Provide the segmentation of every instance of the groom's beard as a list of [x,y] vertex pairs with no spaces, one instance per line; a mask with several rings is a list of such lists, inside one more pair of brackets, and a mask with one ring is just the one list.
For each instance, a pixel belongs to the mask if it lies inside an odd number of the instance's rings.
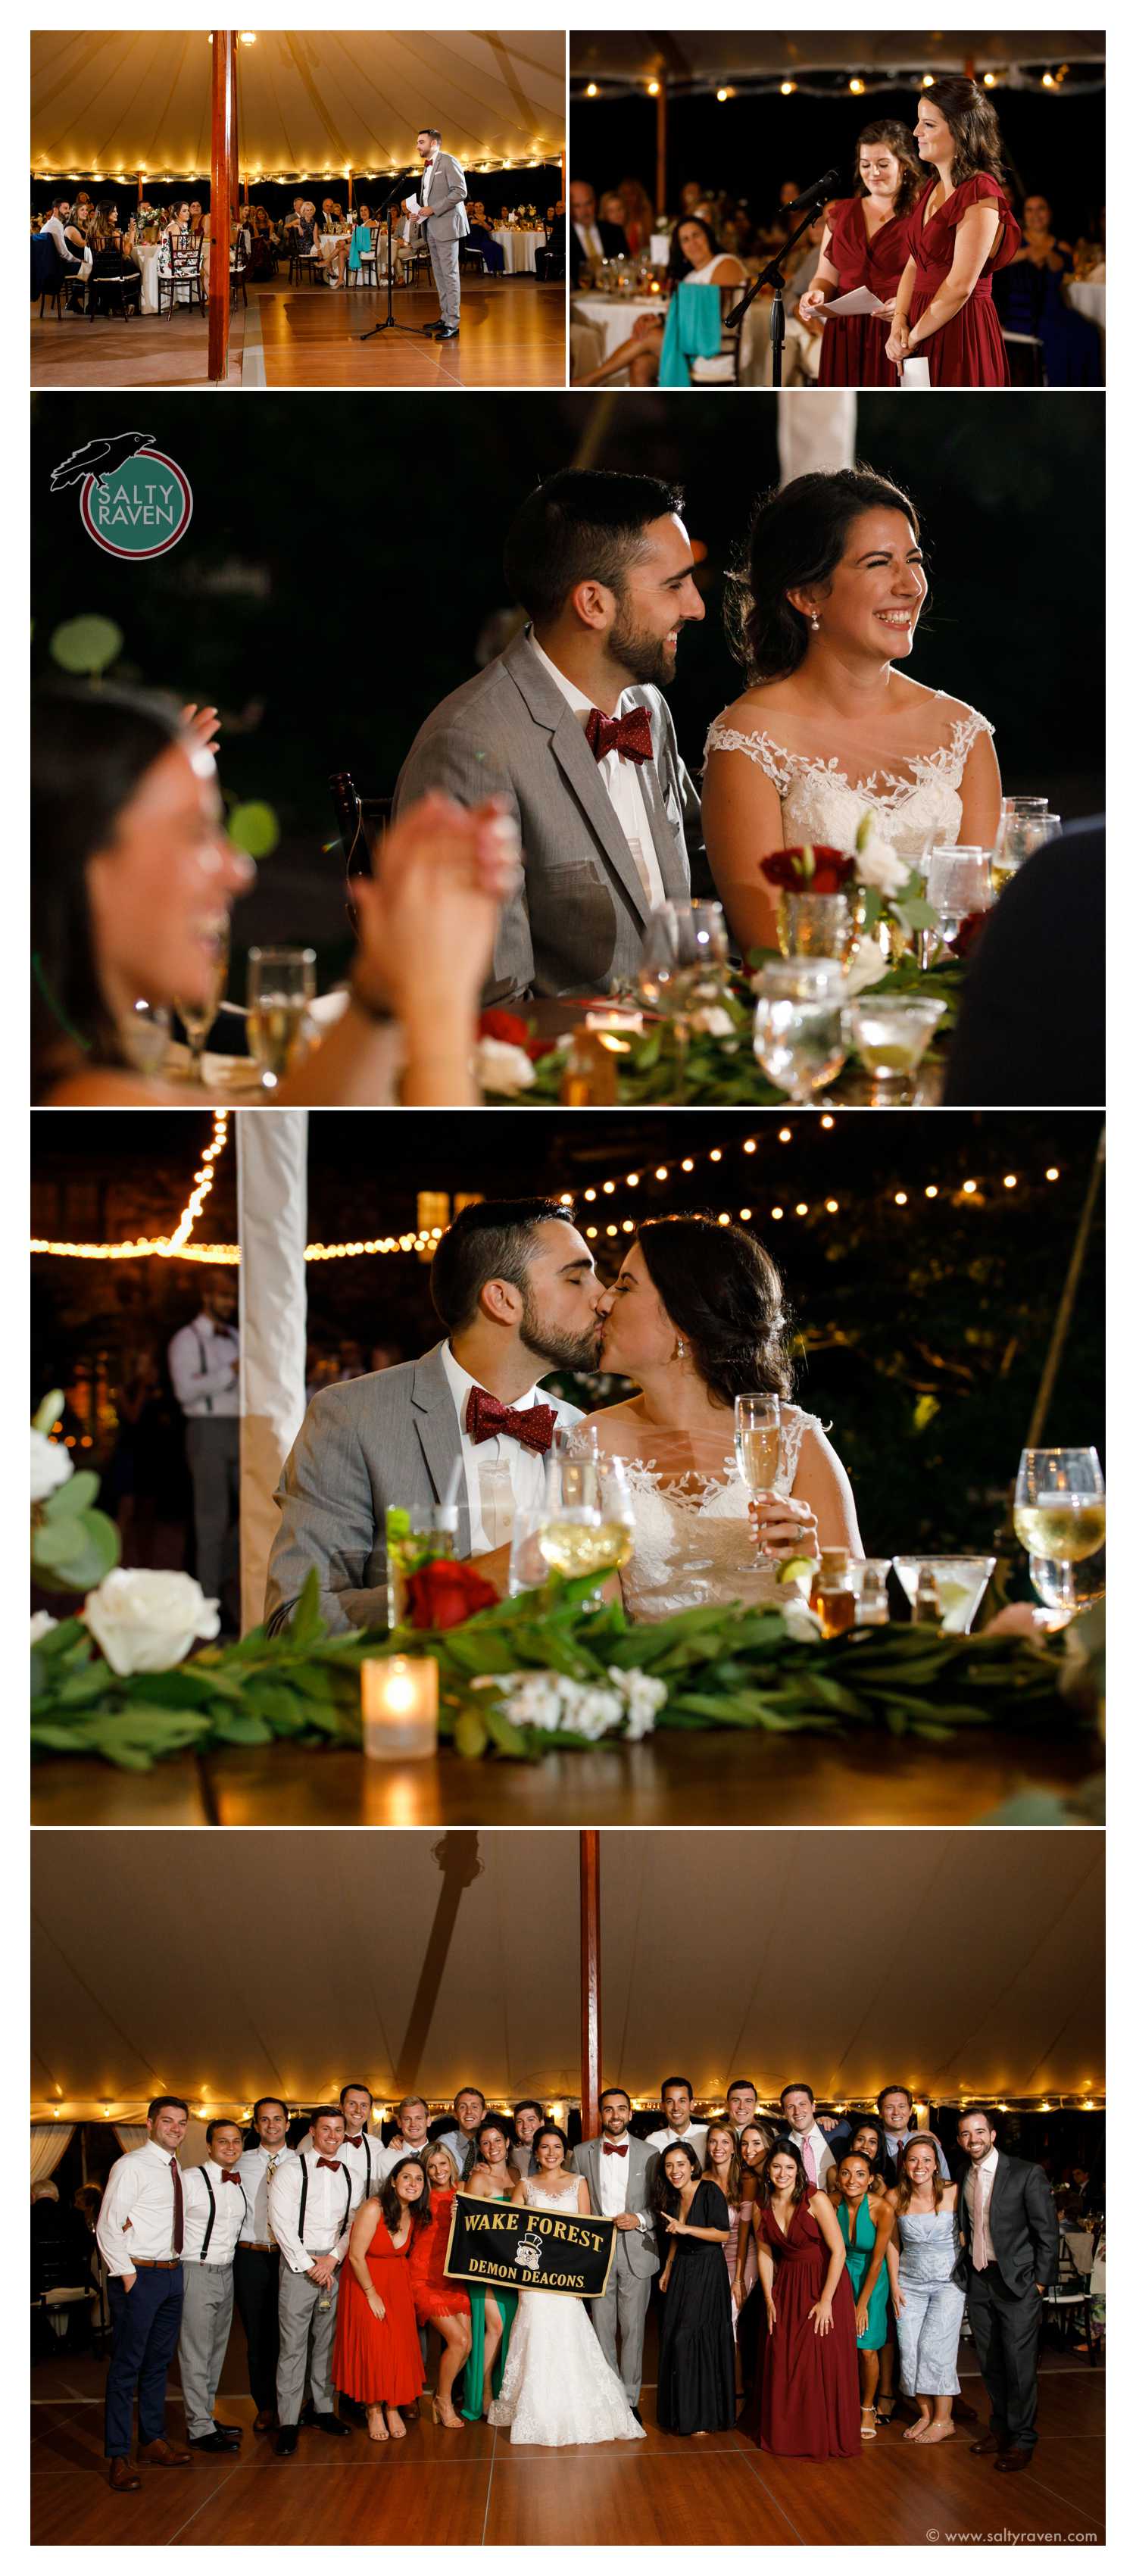
[[598,1322],[588,1330],[573,1334],[558,1331],[542,1322],[536,1309],[525,1290],[519,1339],[523,1347],[554,1366],[590,1372],[596,1368],[599,1355]]
[[675,676],[677,652],[662,639],[632,625],[623,601],[618,595],[617,615],[607,642],[607,659],[616,663],[638,684],[665,687]]

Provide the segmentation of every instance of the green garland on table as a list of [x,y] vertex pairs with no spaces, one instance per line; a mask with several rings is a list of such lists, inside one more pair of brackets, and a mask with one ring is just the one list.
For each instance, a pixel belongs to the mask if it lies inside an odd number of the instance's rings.
[[645,1674],[667,1691],[653,1723],[666,1730],[915,1734],[935,1743],[984,1725],[1023,1729],[1082,1723],[1090,1711],[1074,1697],[1081,1654],[1063,1639],[941,1637],[914,1625],[855,1630],[835,1640],[793,1636],[780,1610],[712,1605],[632,1628],[618,1603],[584,1606],[597,1578],[558,1579],[438,1633],[413,1630],[328,1636],[311,1573],[289,1629],[271,1637],[261,1627],[232,1646],[203,1648],[171,1671],[118,1677],[100,1657],[80,1619],[58,1623],[32,1650],[32,1752],[39,1756],[88,1754],[137,1771],[180,1751],[267,1746],[278,1739],[360,1746],[359,1667],[369,1657],[403,1653],[434,1657],[440,1670],[440,1734],[465,1759],[491,1753],[524,1760],[595,1741],[594,1735],[513,1722],[501,1682],[546,1673],[602,1692],[615,1675]]

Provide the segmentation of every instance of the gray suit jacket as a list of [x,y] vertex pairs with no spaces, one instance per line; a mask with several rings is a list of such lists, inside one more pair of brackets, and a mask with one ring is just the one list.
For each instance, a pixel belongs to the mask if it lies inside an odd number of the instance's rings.
[[[387,1625],[385,1515],[388,1503],[412,1507],[440,1502],[461,1454],[459,1421],[439,1344],[420,1359],[324,1389],[313,1398],[276,1490],[282,1516],[269,1561],[264,1618],[273,1632],[286,1624],[311,1566],[318,1568],[321,1610],[332,1632]],[[458,1494],[457,1556],[470,1553],[470,1512],[463,1471]],[[581,1418],[578,1409],[548,1397],[560,1420],[569,1425]]]
[[[658,2159],[656,2151],[649,2149],[637,2138],[629,2135],[627,2211],[648,2216],[649,2225],[636,2231],[621,2231],[618,2240],[633,2274],[647,2280],[660,2269],[660,2260],[650,2193]],[[575,2170],[587,2180],[593,2215],[600,2215],[600,2170],[602,2140],[594,2139],[582,2143],[574,2149]],[[609,2277],[609,2289],[614,2278],[612,2273]]]
[[[493,793],[503,797],[518,822],[524,857],[522,888],[501,913],[487,1002],[595,991],[636,973],[649,908],[638,871],[577,716],[540,661],[525,630],[493,662],[432,710],[411,747],[396,786],[395,812],[436,788],[468,806]],[[665,894],[679,901],[690,897],[690,852],[701,845],[698,795],[681,759],[670,711],[658,690],[644,685],[626,694],[650,712],[655,758],[640,769]]]
[[[436,241],[450,241],[465,237],[470,230],[465,205],[467,190],[465,177],[457,162],[440,148],[434,162],[427,207],[429,222],[417,229],[421,240],[428,241],[431,234]],[[421,182],[417,192],[421,202]]]

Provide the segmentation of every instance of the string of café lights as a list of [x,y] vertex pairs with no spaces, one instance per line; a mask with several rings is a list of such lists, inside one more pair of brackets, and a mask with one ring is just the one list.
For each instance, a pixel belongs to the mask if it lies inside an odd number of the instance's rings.
[[[195,1173],[187,1202],[171,1234],[106,1243],[31,1238],[32,1255],[100,1262],[174,1258],[217,1266],[239,1265],[239,1244],[191,1242],[190,1238],[212,1188],[216,1167],[228,1144],[230,1112],[214,1111],[212,1138]],[[558,1193],[564,1208],[596,1208],[596,1220],[583,1219],[584,1236],[592,1241],[636,1232],[635,1217],[606,1218],[601,1227],[602,1203],[626,1192],[688,1179],[703,1167],[713,1177],[737,1143],[731,1142]],[[1015,1170],[980,1179],[970,1176],[955,1186],[931,1182],[881,1191],[880,1198],[898,1212],[936,1205],[985,1206],[996,1192],[1028,1191],[1041,1184]],[[440,1223],[379,1238],[334,1243],[312,1242],[304,1248],[307,1263],[430,1254],[445,1229]],[[809,1201],[774,1200],[767,1209],[772,1223],[839,1215],[848,1202],[828,1192]],[[716,1211],[719,1225],[752,1223],[756,1212],[751,1204]],[[761,1149],[759,1137],[748,1135],[741,1143],[742,1156],[756,1157]],[[793,1144],[797,1131],[789,1124],[779,1127],[776,1141],[784,1147]],[[1053,1185],[1062,1178],[1059,1165],[1046,1166],[1043,1185]],[[836,1119],[827,1113],[818,1121],[822,1131],[835,1131]]]
[[[965,2088],[955,2097],[960,2113],[972,2104],[1007,2112],[1099,2111],[1106,2107],[1103,2089],[1087,2085],[1084,2090],[1002,2098],[989,2090]],[[248,2124],[253,2105],[214,2095],[212,2087],[192,2087],[191,2115],[203,2120],[219,2117],[226,2109]],[[125,2125],[139,2124],[145,2117],[146,2103],[98,2097],[98,2117]],[[49,2118],[83,2122],[82,2104],[61,2100],[56,2103],[31,2104],[31,2117],[34,2123]],[[825,2114],[875,2116],[875,2100],[866,2095],[861,2098],[826,2101],[819,2097],[817,2107]],[[694,2104],[696,2118],[724,2116],[725,2098],[709,2093]],[[372,2126],[377,2129],[396,2114],[398,2103],[373,2097]],[[547,2103],[549,2114],[561,2120],[578,2097],[558,2096]],[[776,2117],[781,2109],[779,2096],[758,2097],[756,2112]],[[649,2097],[632,2097],[632,2110],[637,2113],[658,2109],[657,2101]],[[440,2100],[426,2104],[430,2119],[452,2110],[449,2101]],[[510,2112],[511,2104],[503,2097],[498,2101],[487,2100],[487,2115]],[[917,2121],[931,2111],[927,2097],[914,2097],[913,2108]],[[301,2116],[308,2106],[302,2099],[286,2104],[290,2118]],[[313,2093],[312,2101],[334,2099],[334,2087]]]
[[[917,83],[925,91],[944,73],[906,71],[901,67],[878,76],[840,75],[828,83],[796,77],[759,76],[717,85],[711,80],[666,83],[667,95],[672,101],[712,93],[719,104],[777,95],[831,101],[845,92],[856,98],[880,96]],[[1023,69],[984,72],[980,84],[988,93],[1003,88],[1026,94],[1085,96],[1104,89],[1103,73],[1083,79],[1071,76],[1069,64],[1061,63],[1032,76]],[[577,94],[592,102],[607,96],[627,99],[641,91],[650,98],[657,98],[665,85],[660,79],[621,78],[617,75],[576,85]]]

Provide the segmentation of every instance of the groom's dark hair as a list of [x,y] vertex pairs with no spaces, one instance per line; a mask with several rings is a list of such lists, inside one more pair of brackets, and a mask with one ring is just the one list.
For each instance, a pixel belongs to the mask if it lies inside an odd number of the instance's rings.
[[507,535],[502,566],[509,589],[536,625],[546,624],[560,613],[574,588],[583,580],[597,580],[621,598],[628,568],[643,551],[645,528],[660,518],[681,513],[685,502],[681,489],[650,476],[609,471],[564,468],[549,477],[520,506]]
[[524,1292],[538,1225],[553,1220],[574,1223],[574,1209],[549,1196],[505,1201],[485,1201],[463,1208],[439,1241],[431,1266],[431,1296],[438,1317],[451,1335],[473,1319],[482,1289],[491,1278],[505,1279]]

